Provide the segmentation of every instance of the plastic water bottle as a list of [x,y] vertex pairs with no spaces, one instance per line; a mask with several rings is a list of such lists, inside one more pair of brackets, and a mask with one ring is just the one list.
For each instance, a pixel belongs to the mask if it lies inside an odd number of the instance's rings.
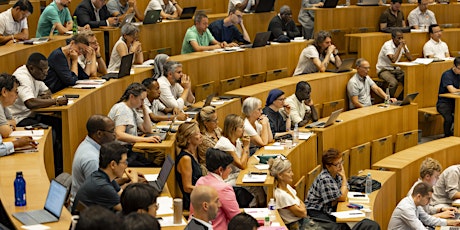
[[269,213],[270,222],[272,222],[276,220],[276,214],[275,212],[276,208],[276,204],[274,198],[271,198],[268,205]]
[[293,144],[297,144],[299,140],[298,137],[299,139],[299,132],[298,123],[296,123],[294,127],[293,138]]
[[386,91],[385,102],[384,100],[385,105],[389,105],[390,103],[390,99],[389,88],[387,88]]
[[350,6],[350,0],[346,0],[346,6]]
[[23,177],[22,171],[18,171],[17,173],[16,171],[16,177],[14,181],[15,199],[15,206],[25,206],[26,204],[26,183]]
[[366,183],[365,186],[365,190],[366,194],[368,194],[372,193],[372,180],[371,175],[369,172],[368,175],[367,175],[365,183]]
[[78,33],[77,17],[78,16],[73,16],[73,24],[72,31],[73,35],[77,35]]

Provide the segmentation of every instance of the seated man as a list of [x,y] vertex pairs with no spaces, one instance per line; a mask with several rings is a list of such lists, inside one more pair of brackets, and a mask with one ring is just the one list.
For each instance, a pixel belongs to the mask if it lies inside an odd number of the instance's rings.
[[172,19],[177,18],[181,16],[183,10],[181,6],[178,4],[176,0],[150,0],[150,1],[145,10],[144,15],[147,14],[148,11],[153,10],[161,10],[160,15],[161,18],[166,19]]
[[390,220],[388,225],[388,229],[395,230],[420,229],[426,229],[425,225],[433,228],[436,226],[444,226],[449,225],[454,226],[460,224],[460,220],[447,220],[431,216],[427,214],[421,206],[427,205],[429,203],[433,193],[433,189],[432,186],[424,182],[421,182],[415,186],[412,195],[404,198],[399,202],[397,206],[393,212]]
[[[388,95],[368,76],[368,73],[370,66],[369,62],[362,58],[358,58],[356,62],[356,66],[357,72],[348,82],[347,87],[347,92],[349,100],[349,109],[360,108],[372,105],[371,99],[371,95],[370,91],[371,89],[379,96],[384,99],[386,99]],[[397,100],[394,98],[390,98],[392,102]]]
[[125,17],[129,14],[134,13],[137,20],[142,21],[143,21],[144,17],[144,15],[139,10],[137,6],[137,1],[135,0],[109,0],[106,5],[109,12],[113,17],[118,17],[118,21],[123,21]]
[[[460,57],[456,57],[453,62],[454,66],[450,69],[444,72],[441,77],[438,94],[451,93],[456,93],[460,92]],[[436,106],[438,112],[443,116],[444,120],[444,133],[445,137],[451,136],[453,135],[452,128],[454,117],[453,115],[455,110],[455,99],[438,96],[438,100]]]
[[304,81],[297,82],[295,93],[287,98],[286,97],[285,103],[289,105],[291,111],[290,112],[291,124],[298,124],[298,127],[302,127],[306,125],[310,121],[318,121],[318,115],[314,105],[313,101],[310,97],[311,87],[308,83]]
[[398,62],[403,54],[409,61],[412,61],[412,57],[406,45],[406,43],[403,37],[403,33],[399,30],[393,30],[391,34],[392,34],[392,39],[384,43],[380,51],[378,56],[378,60],[376,66],[378,77],[388,82],[389,86],[390,97],[398,97],[395,94],[399,82],[403,83],[404,79],[404,72],[400,68],[396,68],[391,64]]
[[79,26],[83,26],[88,24],[92,28],[98,28],[101,26],[114,26],[118,24],[118,17],[111,17],[106,5],[106,1],[94,0],[82,0],[76,8],[74,12],[74,16],[77,16],[77,22]]
[[433,187],[433,195],[432,199],[430,203],[430,210],[435,210],[443,208],[448,208],[452,206],[453,201],[460,198],[460,165],[452,165],[444,170],[439,177],[439,179]]
[[[440,175],[442,171],[442,168],[440,164],[437,160],[430,158],[426,158],[422,163],[420,169],[420,177],[414,184],[408,192],[407,196],[411,196],[413,192],[415,186],[420,183],[424,182],[430,185],[430,186],[434,186],[438,180]],[[426,213],[431,214],[436,217],[443,218],[447,219],[455,217],[455,212],[457,212],[457,208],[451,207],[447,207],[435,209],[434,207],[432,210],[430,205],[423,205],[421,206],[425,211]]]
[[48,5],[44,10],[40,16],[37,27],[36,36],[38,38],[51,35],[49,34],[64,34],[69,31],[72,31],[73,25],[73,21],[68,7],[71,1],[72,0],[55,0]]
[[[98,205],[114,211],[121,211],[122,209],[120,202],[120,196],[124,188],[131,183],[138,183],[139,178],[138,173],[132,170],[127,170],[128,163],[127,156],[128,149],[124,147],[121,143],[114,141],[102,145],[100,149],[99,162],[99,169],[91,174],[85,181],[78,191],[76,195],[72,209],[72,213],[76,212],[78,203],[80,202],[87,206]],[[114,182],[115,178],[122,178],[125,173],[131,181],[124,184],[120,187]]]
[[427,29],[429,25],[433,24],[437,24],[436,18],[434,13],[430,10],[428,10],[428,6],[430,2],[430,0],[418,0],[418,7],[411,11],[407,17],[409,25],[415,29]]
[[72,166],[72,174],[71,201],[75,198],[77,192],[86,179],[90,177],[92,173],[98,170],[99,164],[99,154],[101,145],[111,142],[115,140],[115,132],[114,134],[115,124],[111,119],[102,115],[92,115],[88,120],[86,124],[87,134],[85,138],[80,144],[77,149],[74,156]]
[[203,12],[197,12],[194,17],[194,21],[195,25],[187,29],[186,33],[183,40],[181,53],[184,54],[195,52],[199,52],[221,48],[223,48],[228,45],[226,42],[220,43],[215,39],[208,28],[209,21],[207,15]]
[[185,230],[205,230],[212,229],[211,221],[216,218],[219,209],[221,205],[218,194],[216,189],[212,187],[204,185],[201,185],[194,188],[191,193],[191,204],[193,207],[194,212],[189,222],[185,228]]
[[447,45],[445,42],[441,41],[442,34],[442,30],[439,25],[435,24],[431,24],[429,27],[430,40],[426,42],[423,48],[423,55],[427,58],[438,58],[438,59],[450,57],[449,50]]
[[228,11],[233,8],[244,9],[245,14],[246,13],[249,13],[252,7],[256,6],[258,4],[259,0],[229,0],[228,9]]
[[[240,10],[236,8],[232,8],[229,12],[227,17],[223,19],[217,20],[211,23],[208,28],[216,40],[220,42],[225,42],[231,46],[237,46],[238,44],[232,42],[236,41],[242,43],[246,43],[244,44],[250,43],[250,38],[247,32],[243,23],[243,14]],[[236,25],[240,26],[243,33],[242,35],[236,26]]]
[[171,61],[167,61],[164,66],[164,72],[165,76],[161,76],[158,81],[160,88],[160,101],[168,108],[177,108],[181,110],[187,105],[194,104],[195,98],[191,90],[191,81],[189,76],[182,73],[182,66],[179,62]]
[[107,74],[107,67],[105,62],[101,55],[100,48],[99,44],[95,35],[91,30],[82,32],[82,33],[87,39],[89,43],[89,47],[86,51],[84,55],[79,55],[78,62],[81,67],[90,78],[97,78],[99,74],[103,75]]
[[[147,110],[151,120],[154,122],[179,120],[182,121],[186,119],[187,115],[177,108],[168,108],[163,105],[159,100],[161,92],[160,93],[160,88],[159,84],[157,80],[152,78],[147,78],[142,81],[142,83],[147,89],[147,96],[144,100],[144,104]],[[171,115],[172,112],[172,117]]]
[[287,5],[283,5],[280,9],[280,11],[278,15],[272,18],[270,22],[267,30],[272,32],[270,38],[271,41],[279,39],[281,35],[287,36],[289,39],[293,39],[296,37],[300,36],[301,34],[297,27],[292,19],[292,13],[290,7]]
[[338,51],[333,43],[332,45],[331,34],[326,31],[320,31],[316,36],[314,44],[309,45],[304,49],[300,55],[298,63],[296,68],[294,72],[294,76],[297,75],[312,73],[317,72],[325,72],[330,61],[337,67],[338,67],[343,63],[338,55]]
[[402,0],[391,0],[390,7],[385,10],[381,15],[379,21],[380,31],[384,31],[388,28],[395,27],[404,27],[407,25],[406,24],[403,12],[400,10],[402,2]]
[[33,13],[33,7],[31,3],[27,0],[18,0],[13,7],[1,13],[0,14],[0,45],[8,43],[13,43],[17,41],[25,40],[29,38],[28,24],[27,19],[28,16]]

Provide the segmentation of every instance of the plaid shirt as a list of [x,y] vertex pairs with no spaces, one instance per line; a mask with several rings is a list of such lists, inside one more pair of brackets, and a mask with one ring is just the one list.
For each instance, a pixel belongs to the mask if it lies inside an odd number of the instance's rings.
[[309,190],[307,198],[305,202],[306,204],[307,210],[310,209],[321,211],[330,214],[333,210],[331,203],[341,196],[341,189],[342,179],[340,175],[337,175],[336,179],[332,178],[331,174],[326,170],[328,169],[323,169],[319,175],[315,179],[315,180]]

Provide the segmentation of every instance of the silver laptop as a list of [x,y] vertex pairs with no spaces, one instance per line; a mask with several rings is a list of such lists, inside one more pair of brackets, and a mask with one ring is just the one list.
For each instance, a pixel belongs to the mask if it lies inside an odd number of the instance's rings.
[[359,6],[378,6],[379,0],[359,0],[357,4]]
[[210,106],[213,98],[214,98],[215,94],[214,93],[209,95],[208,95],[204,103],[203,107],[195,107],[190,107],[185,110],[185,112],[189,113],[193,113],[196,112],[196,113],[200,112],[202,108],[208,106]]
[[418,92],[414,92],[416,93],[409,94],[402,100],[404,101],[397,101],[393,103],[390,104],[392,105],[396,105],[400,106],[409,105],[416,97],[419,93]]
[[306,127],[309,128],[324,128],[329,126],[333,124],[334,124],[335,120],[337,119],[339,115],[343,110],[344,109],[338,109],[340,110],[333,111],[326,122],[321,121],[317,121],[307,125]]
[[157,191],[161,193],[165,185],[171,171],[174,165],[174,161],[172,160],[171,156],[167,155],[164,162],[158,175],[157,180],[153,181],[149,181],[149,184],[153,186]]
[[352,70],[352,67],[354,63],[355,59],[351,58],[347,59],[342,60],[342,63],[339,68],[337,68],[333,70],[326,70],[326,72],[333,72],[335,73],[348,72]]
[[67,199],[68,190],[66,187],[55,180],[52,180],[49,189],[45,204],[44,209],[40,210],[35,210],[24,212],[18,212],[13,214],[13,216],[25,225],[32,225],[46,223],[55,222],[59,221],[65,200]]
[[174,118],[172,122],[171,120],[170,126],[165,130],[166,129],[161,129],[157,131],[152,132],[154,133],[149,133],[145,134],[145,137],[155,136],[159,136],[161,139],[161,141],[163,141],[167,138],[168,132],[172,131],[174,124],[175,120]]
[[128,24],[132,22],[135,15],[135,13],[131,13],[127,15],[126,15],[123,21],[119,22],[119,26],[120,28],[124,26],[126,24]]

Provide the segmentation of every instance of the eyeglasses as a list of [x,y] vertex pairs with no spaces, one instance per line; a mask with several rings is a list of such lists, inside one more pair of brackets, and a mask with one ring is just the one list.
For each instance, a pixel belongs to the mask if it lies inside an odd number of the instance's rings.
[[114,130],[100,130],[100,131],[112,133],[112,134],[116,131]]
[[124,165],[128,166],[128,160],[124,161],[123,162],[121,161],[117,163],[119,164],[126,164]]
[[334,166],[337,167],[342,166],[344,162],[343,160],[341,161],[336,164],[329,164]]

